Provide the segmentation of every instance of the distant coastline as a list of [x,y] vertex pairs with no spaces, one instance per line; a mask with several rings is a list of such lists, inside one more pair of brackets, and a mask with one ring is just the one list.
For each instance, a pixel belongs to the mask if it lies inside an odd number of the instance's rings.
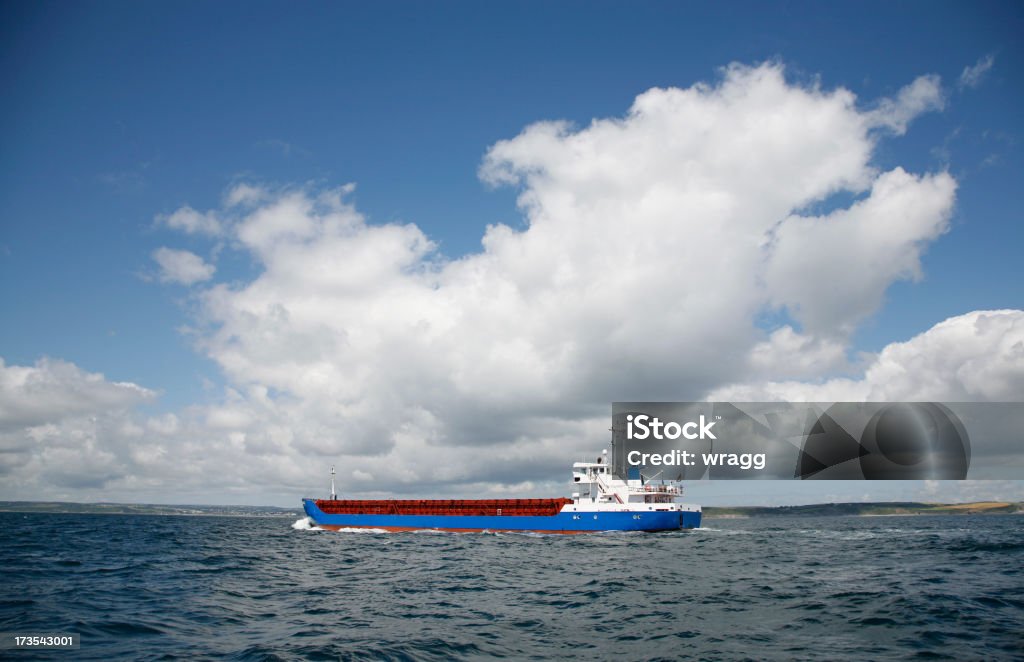
[[[948,504],[917,502],[887,502],[837,503],[765,507],[752,506],[732,507],[703,507],[704,519],[730,519],[772,516],[861,516],[968,515],[1001,515],[1024,514],[1024,502],[979,502]],[[23,513],[139,515],[256,517],[298,517],[303,515],[300,509],[268,506],[229,506],[96,503],[17,501],[0,501],[0,512]]]
[[904,516],[927,515],[1001,515],[1024,514],[1024,502],[1006,502],[986,501],[978,502],[949,504],[917,502],[886,502],[836,503],[770,507],[704,507],[703,511],[705,519],[717,519],[774,516]]
[[266,506],[246,506],[242,505],[228,506],[101,503],[15,501],[0,501],[0,512],[22,513],[29,514],[35,513],[72,514],[148,515],[185,516],[274,517],[297,517],[303,514],[301,509]]

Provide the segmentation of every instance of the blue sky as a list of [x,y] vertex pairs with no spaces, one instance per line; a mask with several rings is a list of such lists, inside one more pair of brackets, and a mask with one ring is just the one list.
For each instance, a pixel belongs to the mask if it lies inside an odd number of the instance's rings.
[[[8,366],[30,366],[46,356],[115,382],[130,382],[159,393],[137,404],[138,416],[157,416],[225,402],[224,388],[244,389],[220,357],[201,347],[205,332],[182,333],[182,326],[202,327],[195,288],[161,282],[151,254],[162,246],[191,251],[216,266],[216,283],[252,283],[264,271],[259,259],[230,243],[178,232],[157,220],[187,205],[199,210],[217,209],[232,186],[245,182],[272,190],[358,185],[348,199],[370,224],[411,223],[438,246],[437,257],[452,260],[479,252],[486,226],[498,223],[525,230],[524,212],[516,207],[517,186],[490,186],[477,176],[489,148],[539,121],[565,119],[581,130],[595,118],[623,117],[637,96],[650,88],[716,84],[728,64],[779,63],[790,86],[848,89],[864,110],[926,74],[941,78],[942,110],[917,115],[905,134],[879,139],[870,163],[882,172],[899,166],[913,173],[948,172],[958,183],[948,231],[924,246],[920,280],[896,279],[886,287],[884,301],[842,341],[850,359],[925,332],[941,321],[973,311],[1023,308],[1021,151],[1023,11],[1018,3],[734,3],[715,8],[686,3],[332,3],[228,2],[214,3],[5,3],[0,28],[0,69],[6,101],[0,108],[3,136],[0,154],[0,354]],[[766,313],[765,331],[794,320],[784,309]],[[859,198],[856,193],[819,201],[819,213]],[[627,392],[611,399],[644,399]],[[973,66],[977,78],[961,78]]]

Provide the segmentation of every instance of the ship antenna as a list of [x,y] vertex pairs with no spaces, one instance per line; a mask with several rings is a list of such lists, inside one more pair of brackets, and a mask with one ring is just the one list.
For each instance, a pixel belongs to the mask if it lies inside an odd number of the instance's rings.
[[331,473],[331,492],[330,497],[332,501],[337,499],[335,486],[335,482],[334,477],[336,473],[335,468],[332,464]]
[[612,433],[611,445],[612,449],[612,454],[611,469],[609,469],[613,478],[619,478],[619,468],[615,461],[615,416],[613,411],[612,414],[612,426],[607,430]]

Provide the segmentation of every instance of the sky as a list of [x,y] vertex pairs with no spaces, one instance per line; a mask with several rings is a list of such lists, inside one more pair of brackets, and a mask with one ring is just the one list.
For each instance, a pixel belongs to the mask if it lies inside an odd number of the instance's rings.
[[[611,402],[657,400],[884,400],[1019,401],[1024,390],[1024,289],[1022,201],[1022,8],[1015,2],[800,3],[561,2],[557,3],[9,2],[0,6],[0,132],[0,499],[289,505],[326,491],[326,471],[336,463],[342,494],[418,496],[535,496],[568,492],[568,464],[607,445]],[[708,506],[866,500],[1024,499],[1022,482],[848,483],[717,481],[690,485],[690,496]]]

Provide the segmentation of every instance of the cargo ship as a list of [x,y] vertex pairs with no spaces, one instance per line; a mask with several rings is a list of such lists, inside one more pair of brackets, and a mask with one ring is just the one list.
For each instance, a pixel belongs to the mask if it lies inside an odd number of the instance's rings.
[[516,531],[561,534],[571,534],[607,531],[636,531],[649,532],[699,528],[701,520],[700,505],[681,503],[682,489],[678,484],[648,480],[638,473],[625,479],[615,476],[608,463],[606,451],[593,462],[577,462],[572,466],[573,483],[576,489],[571,498],[427,500],[363,500],[337,499],[332,469],[331,499],[303,498],[304,509],[309,519],[319,528],[335,530],[360,528],[390,531],[432,530],[462,532],[505,532]]

